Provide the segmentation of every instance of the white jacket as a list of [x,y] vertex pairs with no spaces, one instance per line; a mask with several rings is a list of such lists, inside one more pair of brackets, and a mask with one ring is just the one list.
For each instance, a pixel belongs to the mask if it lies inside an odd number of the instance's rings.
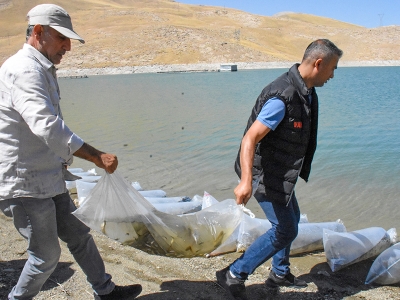
[[23,48],[5,62],[0,69],[0,200],[21,197],[48,198],[62,193],[66,191],[63,175],[63,164],[72,164],[73,153],[83,145],[83,140],[72,132],[64,123],[59,105],[60,95],[54,65],[38,51],[28,44],[24,44]]

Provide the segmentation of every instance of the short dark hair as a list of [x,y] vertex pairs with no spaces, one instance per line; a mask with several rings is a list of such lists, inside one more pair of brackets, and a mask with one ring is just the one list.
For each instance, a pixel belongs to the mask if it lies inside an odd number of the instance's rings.
[[327,39],[318,39],[309,44],[305,51],[303,58],[303,61],[310,60],[315,60],[319,58],[327,58],[329,59],[333,57],[333,56],[337,56],[339,59],[343,55],[343,51],[339,49],[336,45],[329,40]]
[[28,25],[26,32],[26,40],[28,40],[31,35],[33,31],[34,25]]

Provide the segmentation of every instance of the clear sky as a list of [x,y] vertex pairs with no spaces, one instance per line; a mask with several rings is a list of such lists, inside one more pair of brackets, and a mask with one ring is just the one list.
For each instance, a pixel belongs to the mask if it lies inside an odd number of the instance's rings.
[[275,1],[267,0],[175,0],[181,3],[206,5],[233,8],[260,15],[271,16],[280,12],[290,12],[305,13],[334,19],[370,28],[392,25],[400,25],[400,0],[273,0]]

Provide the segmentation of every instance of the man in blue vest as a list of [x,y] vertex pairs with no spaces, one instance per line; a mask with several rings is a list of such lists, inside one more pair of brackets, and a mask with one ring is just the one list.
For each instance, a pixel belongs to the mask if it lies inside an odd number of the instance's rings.
[[[314,87],[321,87],[332,77],[343,52],[327,39],[320,39],[311,43],[305,51],[301,64],[295,64],[285,73],[264,88],[254,106],[243,137],[235,165],[235,169],[241,181],[234,191],[237,203],[246,205],[253,193],[272,225],[271,229],[254,241],[241,257],[224,269],[216,272],[217,281],[229,294],[234,299],[247,299],[245,281],[258,267],[272,257],[272,269],[266,282],[267,288],[277,288],[282,285],[302,288],[307,286],[306,282],[295,277],[290,271],[289,255],[291,243],[297,237],[300,211],[294,190],[298,177],[308,181],[312,161],[317,144],[318,100]],[[253,192],[253,183],[259,183],[258,187]]]

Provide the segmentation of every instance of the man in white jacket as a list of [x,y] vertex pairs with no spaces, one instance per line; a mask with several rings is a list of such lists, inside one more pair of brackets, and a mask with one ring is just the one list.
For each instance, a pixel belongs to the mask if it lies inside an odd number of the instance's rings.
[[71,50],[71,39],[85,42],[73,29],[70,16],[63,8],[52,4],[41,4],[28,11],[28,25],[26,42],[21,50],[7,60],[0,69],[0,208],[4,214],[13,218],[15,226],[19,232],[28,242],[27,252],[28,258],[18,281],[9,294],[9,299],[31,299],[38,294],[42,286],[57,266],[61,250],[58,238],[64,241],[85,274],[94,291],[94,299],[134,299],[143,289],[137,284],[126,286],[116,286],[105,271],[105,266],[87,226],[71,214],[75,207],[65,186],[65,180],[69,174],[65,166],[72,164],[73,155],[85,159],[110,173],[116,170],[119,161],[115,155],[102,152],[85,143],[82,139],[68,128],[63,119],[59,103],[60,93],[57,81],[55,65],[59,64],[66,52]]

